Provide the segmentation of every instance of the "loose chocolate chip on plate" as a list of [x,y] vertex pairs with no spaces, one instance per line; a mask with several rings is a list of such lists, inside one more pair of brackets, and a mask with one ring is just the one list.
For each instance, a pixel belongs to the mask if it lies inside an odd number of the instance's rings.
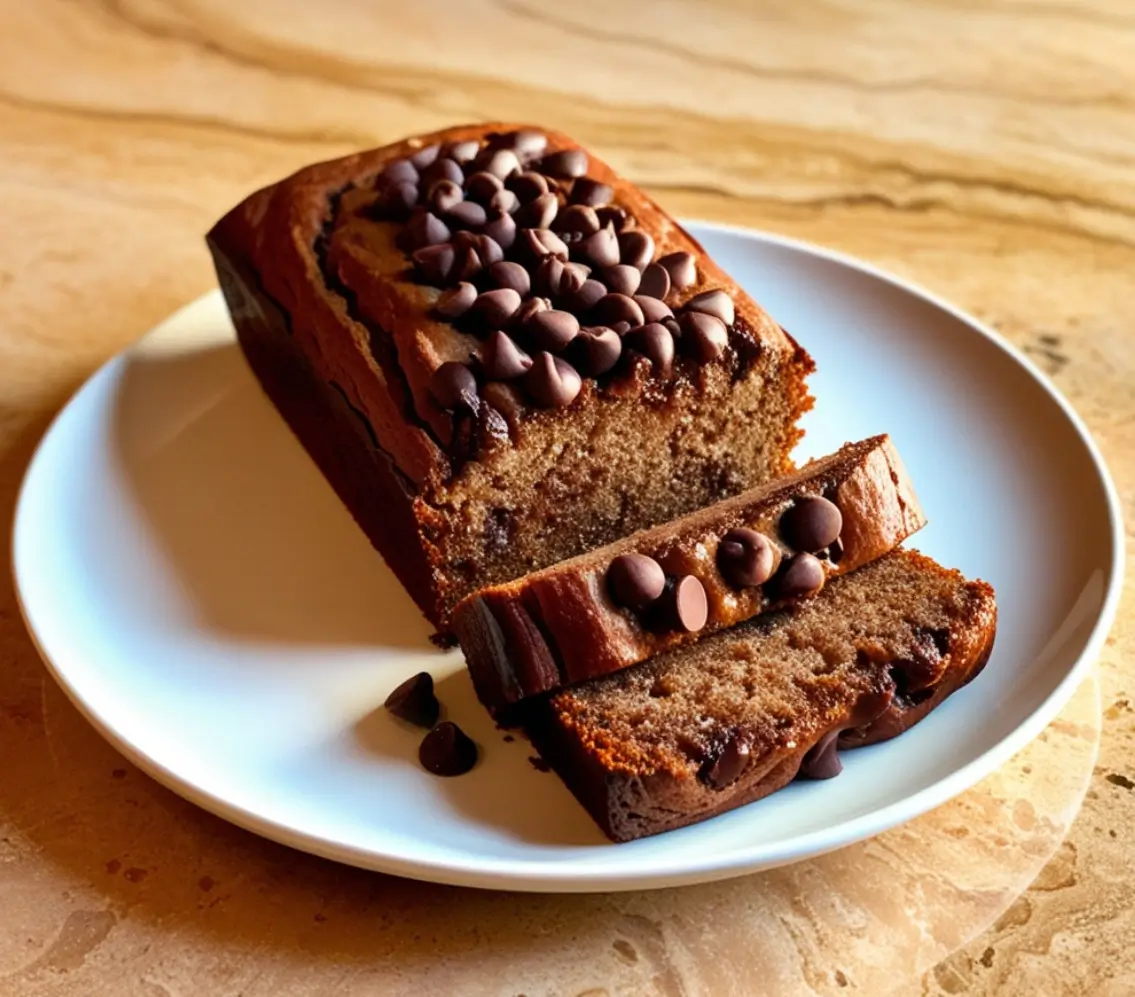
[[526,171],[509,177],[505,182],[508,189],[514,192],[522,203],[530,201],[549,191],[548,179],[538,172]]
[[539,405],[546,408],[557,408],[569,406],[582,388],[582,380],[579,374],[572,366],[562,359],[546,352],[542,352],[535,357],[532,366],[524,378],[524,385],[530,397]]
[[427,202],[432,210],[438,214],[445,214],[464,200],[464,194],[461,187],[452,180],[445,179],[434,182],[428,189]]
[[483,171],[473,174],[465,180],[465,188],[466,196],[482,204],[487,204],[495,194],[504,189],[503,180],[490,173]]
[[582,328],[570,345],[570,356],[573,363],[581,374],[588,377],[596,377],[612,369],[616,364],[622,352],[622,341],[614,330],[602,326]]
[[679,251],[662,256],[657,262],[669,273],[672,289],[681,290],[693,285],[697,279],[696,260],[690,252]]
[[474,140],[448,142],[442,151],[443,155],[459,164],[471,162],[476,156],[480,150],[480,144]]
[[547,310],[535,314],[525,323],[524,330],[526,336],[536,348],[555,353],[561,352],[578,334],[580,327],[578,320],[571,312],[556,310]]
[[520,255],[535,262],[549,255],[554,256],[566,261],[569,255],[568,247],[556,234],[549,230],[543,229],[521,228],[518,233],[516,248]]
[[641,282],[638,293],[657,299],[664,299],[671,289],[671,280],[668,271],[658,263],[650,263],[642,273]]
[[613,196],[613,189],[608,185],[587,177],[581,177],[574,182],[570,197],[572,203],[598,208],[607,205]]
[[434,727],[424,738],[419,749],[419,759],[423,767],[433,774],[441,776],[454,776],[461,775],[471,770],[476,763],[478,755],[476,744],[454,723],[447,720]]
[[613,266],[619,263],[619,239],[613,227],[608,226],[584,237],[576,244],[575,248],[578,254],[589,263],[597,267],[606,267]]
[[571,204],[562,210],[555,219],[554,227],[557,232],[564,233],[576,233],[586,236],[598,231],[601,227],[594,209],[588,206],[579,204]]
[[556,195],[551,193],[545,193],[524,204],[516,211],[515,218],[518,225],[523,228],[544,229],[549,228],[556,217],[558,209],[558,201]]
[[749,760],[751,749],[748,739],[739,732],[732,735],[706,763],[702,768],[701,776],[704,781],[714,788],[723,788],[731,784],[744,772]]
[[719,289],[699,293],[686,302],[685,309],[712,315],[718,318],[728,326],[732,325],[734,318],[734,303],[727,293]]
[[381,174],[382,180],[388,183],[407,182],[417,184],[419,177],[418,169],[407,159],[397,159],[386,165]]
[[435,183],[441,180],[448,180],[460,186],[464,183],[464,173],[461,167],[451,159],[444,158],[437,160],[422,171],[420,185],[423,189],[428,190]]
[[654,241],[648,233],[636,230],[622,232],[618,237],[619,251],[619,262],[630,265],[642,270],[650,263],[654,252]]
[[532,365],[532,360],[509,336],[500,330],[494,330],[486,339],[481,352],[481,361],[486,377],[495,381],[507,381],[522,376]]
[[573,310],[580,313],[586,312],[593,308],[597,303],[607,295],[607,288],[597,280],[589,278],[582,283],[576,292],[572,296],[570,305]]
[[510,261],[495,262],[489,269],[488,276],[495,286],[501,288],[510,288],[517,292],[522,298],[528,295],[531,289],[531,278],[527,270],[518,263]]
[[380,192],[375,203],[375,211],[378,216],[399,220],[406,217],[418,201],[419,189],[416,184],[406,181],[402,181],[383,188]]
[[616,556],[608,567],[606,574],[607,589],[614,603],[621,607],[638,610],[645,609],[657,600],[665,591],[666,579],[664,571],[657,561],[646,555],[633,553]]
[[385,709],[401,719],[419,726],[430,728],[437,722],[440,711],[440,705],[435,695],[432,676],[426,672],[420,672],[400,684],[389,694],[384,703]]
[[506,214],[511,214],[519,209],[520,202],[516,194],[512,191],[503,189],[496,192],[491,198],[488,205],[490,212],[502,212]]
[[458,318],[468,311],[478,296],[477,288],[472,283],[462,282],[442,292],[435,305],[435,312],[441,317],[452,320]]
[[463,229],[474,229],[479,228],[487,222],[487,212],[483,206],[473,201],[464,201],[445,211],[445,218],[450,224]]
[[594,305],[596,317],[601,323],[608,325],[625,320],[630,323],[632,327],[641,325],[645,322],[641,306],[633,298],[623,294],[615,293],[608,293]]
[[683,353],[691,357],[701,364],[710,362],[721,356],[728,344],[728,334],[725,324],[719,319],[709,314],[698,312],[685,312],[679,317],[680,341]]
[[780,533],[786,542],[795,549],[812,553],[817,553],[832,544],[839,536],[842,529],[842,515],[837,505],[822,496],[806,495],[796,500],[794,504],[782,514],[779,524]]
[[649,323],[627,333],[627,347],[636,351],[651,361],[657,373],[664,377],[668,377],[672,368],[675,350],[673,337],[667,328],[659,323]]
[[802,762],[798,773],[801,778],[813,780],[824,780],[833,778],[841,774],[843,766],[838,754],[838,743],[839,731],[829,731],[807,752]]
[[823,587],[826,575],[822,564],[813,554],[802,552],[792,557],[786,564],[782,564],[781,570],[775,579],[777,596],[784,598],[793,598],[809,596],[818,592]]
[[775,572],[780,556],[779,551],[764,534],[748,528],[740,527],[729,530],[721,539],[717,548],[716,561],[718,569],[729,584],[737,588],[754,587],[764,584]]
[[414,251],[411,257],[418,275],[426,282],[435,286],[445,286],[455,262],[456,254],[455,246],[447,243],[426,247]]
[[621,232],[627,225],[629,217],[625,209],[615,205],[606,205],[601,207],[597,208],[597,216],[602,226],[612,225],[617,232]]
[[611,292],[630,296],[635,294],[639,287],[642,275],[637,268],[624,264],[620,264],[604,269],[601,274],[602,279]]
[[540,171],[551,176],[569,179],[580,177],[587,173],[588,163],[588,157],[582,149],[574,148],[559,151],[546,156],[538,163]]
[[417,169],[424,169],[430,166],[438,159],[441,149],[440,144],[436,143],[423,147],[414,152],[410,157],[410,161]]
[[448,361],[439,366],[432,376],[430,383],[431,393],[441,407],[451,411],[460,408],[475,411],[478,405],[478,391],[475,377],[465,364],[455,361]]
[[667,594],[666,614],[668,623],[672,628],[691,633],[699,631],[705,626],[708,618],[708,601],[705,589],[700,580],[692,575],[687,575],[675,581]]
[[490,213],[486,222],[481,230],[482,234],[492,238],[504,250],[510,249],[516,240],[517,228],[515,221],[511,215],[498,210],[494,213]]
[[654,322],[662,322],[666,319],[673,317],[673,313],[669,306],[659,299],[643,294],[635,294],[634,299],[643,312],[643,321],[647,323]]
[[498,288],[480,293],[470,310],[470,315],[480,320],[487,328],[500,328],[519,310],[521,303],[521,296],[513,288]]
[[399,235],[399,244],[405,249],[410,251],[447,242],[451,236],[450,230],[444,222],[431,212],[419,209],[410,219]]

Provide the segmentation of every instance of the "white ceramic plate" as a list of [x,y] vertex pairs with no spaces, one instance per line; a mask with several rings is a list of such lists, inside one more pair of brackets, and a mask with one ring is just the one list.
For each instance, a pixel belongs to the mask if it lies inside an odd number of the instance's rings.
[[[1113,618],[1120,589],[1122,550],[1117,498],[1098,454],[1079,419],[1025,359],[972,319],[926,294],[848,258],[773,236],[694,224],[707,249],[808,348],[819,365],[803,458],[884,430],[895,437],[932,523],[915,540],[926,553],[996,585],[1001,624],[992,661],[979,679],[899,740],[847,754],[844,775],[832,782],[802,784],[698,826],[617,847],[607,842],[555,777],[533,768],[524,739],[506,742],[475,701],[458,652],[440,653],[428,643],[429,628],[261,393],[239,354],[219,292],[208,295],[177,314],[93,376],[52,425],[28,471],[15,523],[14,568],[27,623],[57,680],[102,733],[149,774],[205,808],[278,841],[360,866],[442,882],[526,890],[587,891],[666,886],[731,876],[831,850],[909,819],[967,788],[1025,744],[1057,713],[1093,659]],[[415,762],[420,733],[386,716],[380,705],[392,686],[421,668],[434,673],[447,711],[482,745],[482,762],[465,778],[435,779]]]

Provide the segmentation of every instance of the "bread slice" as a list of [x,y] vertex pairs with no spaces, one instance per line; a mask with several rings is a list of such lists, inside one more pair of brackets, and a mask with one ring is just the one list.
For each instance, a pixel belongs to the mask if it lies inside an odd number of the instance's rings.
[[[814,595],[814,589],[786,589],[784,580],[800,554],[799,544],[822,547],[804,552],[819,555],[812,565],[817,583],[850,572],[890,551],[926,523],[912,486],[890,437],[880,436],[846,446],[797,472],[670,522],[513,581],[484,589],[462,601],[455,610],[453,624],[481,701],[498,716],[511,704],[527,697],[619,670],[755,616]],[[629,557],[645,561],[658,586],[665,576],[671,589],[630,606],[620,597],[618,569]],[[824,535],[809,543],[792,534],[791,518],[821,496],[838,510],[837,538]],[[738,536],[737,529],[756,531],[764,552],[764,566],[757,576],[740,577],[721,541]],[[705,624],[690,630],[700,619],[682,622],[673,612],[674,586],[687,577],[704,592]]]
[[525,703],[525,733],[612,840],[627,841],[694,823],[768,795],[795,779],[803,764],[831,762],[830,750],[870,744],[901,734],[979,673],[991,653],[996,627],[994,592],[985,582],[970,582],[915,551],[897,550],[851,574],[833,579],[817,597],[789,610],[752,620],[623,671]]
[[[812,405],[804,381],[814,366],[806,352],[712,261],[697,242],[643,192],[561,133],[498,123],[455,127],[314,165],[246,198],[211,229],[207,239],[242,349],[268,395],[426,616],[446,632],[451,610],[465,595],[691,511],[789,471],[800,415]],[[524,300],[516,312],[497,295],[459,315],[461,295],[501,291]],[[530,314],[540,308],[555,314],[552,324]],[[583,230],[602,224],[591,243]]]

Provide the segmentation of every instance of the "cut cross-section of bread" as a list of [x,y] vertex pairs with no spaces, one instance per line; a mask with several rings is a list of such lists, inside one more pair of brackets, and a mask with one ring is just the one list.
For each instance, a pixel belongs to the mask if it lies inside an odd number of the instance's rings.
[[[507,583],[484,589],[465,599],[454,612],[454,626],[480,698],[498,716],[520,699],[615,671],[766,612],[815,595],[826,580],[854,570],[893,549],[926,523],[899,455],[888,437],[880,436],[846,446],[799,471],[669,522]],[[809,569],[815,573],[807,584],[793,586],[793,578]],[[684,616],[677,603],[678,592],[685,592]]]
[[897,550],[855,572],[833,579],[817,597],[793,608],[741,624],[623,671],[525,703],[525,731],[541,753],[612,840],[626,841],[694,823],[768,795],[790,782],[822,752],[874,743],[901,734],[979,673],[991,653],[996,627],[994,592],[985,582],[970,582],[915,551]]

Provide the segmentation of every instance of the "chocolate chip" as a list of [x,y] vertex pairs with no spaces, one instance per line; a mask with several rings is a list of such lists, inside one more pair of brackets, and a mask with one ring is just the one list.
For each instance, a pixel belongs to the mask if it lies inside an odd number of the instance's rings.
[[432,375],[430,383],[430,392],[442,408],[452,411],[461,408],[476,411],[478,404],[478,391],[475,377],[465,364],[455,361],[448,361],[439,366]]
[[809,596],[819,592],[823,585],[826,577],[822,563],[810,553],[803,552],[795,555],[784,564],[775,579],[776,593],[779,598],[795,598]]
[[474,246],[467,244],[456,248],[455,262],[449,274],[448,280],[467,281],[479,274],[485,266]]
[[802,761],[798,774],[801,778],[813,780],[824,780],[833,778],[841,774],[843,766],[838,754],[838,743],[839,731],[830,731],[822,736],[818,742],[807,752]]
[[425,737],[419,748],[419,759],[422,766],[434,775],[443,776],[456,776],[464,774],[473,768],[478,758],[478,750],[475,743],[454,723],[447,721],[437,724]]
[[696,262],[694,256],[690,252],[679,251],[662,256],[657,262],[668,272],[672,288],[676,290],[681,290],[696,283],[697,277]]
[[457,318],[466,313],[477,298],[478,293],[476,288],[472,283],[462,282],[442,292],[435,305],[435,312],[441,317],[452,320]]
[[411,257],[418,275],[428,283],[437,286],[444,286],[455,263],[456,251],[454,245],[447,243],[426,247],[414,251]]
[[458,228],[467,229],[479,228],[487,222],[487,212],[483,206],[473,201],[463,201],[445,212],[446,221]]
[[584,236],[597,232],[601,228],[595,210],[589,206],[578,204],[572,204],[563,209],[555,220],[554,227],[557,232],[564,233],[578,233]]
[[556,310],[546,310],[533,315],[525,324],[524,333],[536,348],[555,353],[560,352],[573,340],[580,330],[579,320],[571,312]]
[[728,326],[732,325],[734,318],[734,302],[724,290],[717,289],[699,293],[686,302],[684,309],[709,314],[718,318]]
[[606,205],[597,209],[597,216],[601,225],[605,227],[609,225],[613,226],[616,232],[621,232],[626,227],[629,217],[625,209],[615,205]]
[[521,169],[520,162],[517,156],[511,149],[485,149],[474,161],[474,165],[480,170],[487,172],[503,180]]
[[651,262],[654,251],[654,241],[648,233],[636,230],[620,233],[618,238],[619,248],[619,262],[634,266],[641,271]]
[[613,189],[608,185],[587,177],[580,177],[573,185],[570,198],[571,202],[596,208],[607,205],[613,196]]
[[527,296],[531,288],[531,278],[527,270],[519,264],[511,261],[501,261],[493,264],[488,271],[488,278],[497,288],[510,288],[517,292],[521,298]]
[[551,305],[545,298],[535,297],[526,300],[521,304],[520,308],[513,317],[513,321],[515,325],[522,327],[536,314],[550,309]]
[[490,212],[501,212],[507,214],[511,214],[519,209],[520,202],[516,194],[509,190],[503,189],[496,192],[491,198],[488,205]]
[[471,162],[476,156],[480,150],[480,143],[474,140],[448,142],[442,151],[443,155],[459,164]]
[[504,259],[504,251],[498,242],[489,235],[483,232],[475,234],[459,232],[455,241],[469,239],[471,245],[475,248],[485,267],[489,267]]
[[420,672],[398,685],[389,695],[384,702],[385,709],[401,719],[419,726],[430,728],[436,723],[440,712],[440,705],[435,695],[432,676],[426,672]]
[[546,229],[521,228],[517,238],[516,247],[521,255],[535,262],[546,256],[550,255],[566,261],[569,255],[568,247],[556,234]]
[[619,263],[619,252],[618,237],[613,227],[608,226],[586,236],[576,244],[576,250],[581,257],[597,267],[608,267]]
[[665,574],[659,562],[643,554],[631,553],[617,556],[608,567],[606,574],[607,589],[616,606],[638,610],[646,609],[664,593],[666,582]]
[[708,601],[705,589],[699,579],[692,575],[687,575],[675,581],[666,594],[665,615],[669,627],[691,633],[699,631],[705,626],[708,618]]
[[641,325],[645,322],[641,306],[631,297],[617,293],[609,293],[599,300],[594,307],[597,320],[603,324],[610,325],[622,321],[628,321],[632,327]]
[[416,204],[419,196],[419,189],[416,184],[406,181],[401,181],[393,184],[381,190],[375,204],[375,211],[379,217],[386,217],[398,220],[405,218]]
[[839,537],[842,527],[842,515],[837,505],[822,496],[808,495],[797,499],[793,505],[782,514],[779,523],[779,530],[786,543],[797,550],[815,553],[827,547]]
[[430,186],[426,199],[432,211],[440,215],[449,211],[464,200],[464,194],[461,187],[456,183],[450,180],[443,179],[436,182]]
[[607,288],[597,280],[589,278],[582,283],[571,299],[571,307],[576,311],[582,313],[590,310],[607,295]]
[[666,319],[673,317],[673,313],[669,306],[657,298],[642,294],[635,294],[634,299],[641,309],[646,323],[655,322],[662,322]]
[[713,788],[723,788],[731,784],[739,778],[747,766],[751,751],[751,746],[747,737],[737,732],[724,743],[703,766],[699,776]]
[[545,351],[535,356],[533,365],[525,376],[524,385],[530,397],[539,405],[546,408],[557,408],[569,406],[582,388],[582,381],[577,371],[565,361]]
[[532,171],[511,175],[506,181],[506,187],[517,195],[518,199],[523,203],[530,201],[549,191],[548,180],[542,174]]
[[515,221],[511,215],[500,211],[489,214],[485,225],[481,229],[482,234],[493,238],[502,249],[506,250],[512,247],[516,239],[517,229]]
[[754,587],[764,584],[775,572],[781,553],[769,539],[757,531],[743,527],[730,529],[721,539],[717,548],[716,561],[718,569],[729,584],[737,588]]
[[399,245],[409,251],[446,242],[452,237],[450,230],[443,221],[431,212],[419,210],[410,219],[398,236]]
[[651,263],[643,271],[639,290],[639,294],[648,296],[657,299],[664,299],[671,289],[671,280],[668,271],[658,263]]
[[671,316],[661,319],[661,323],[668,329],[675,338],[680,337],[680,326],[676,318],[671,315]]
[[386,165],[381,174],[381,179],[388,183],[408,182],[417,185],[419,178],[419,173],[416,167],[407,159],[397,159]]
[[451,159],[443,158],[437,160],[422,171],[420,185],[422,189],[429,190],[434,183],[443,180],[448,180],[460,186],[464,183],[464,173],[461,167]]
[[612,292],[630,296],[635,294],[641,281],[641,272],[636,268],[623,263],[603,269],[601,276],[605,284]]
[[466,196],[482,204],[487,204],[495,194],[504,189],[503,181],[493,174],[483,171],[472,174],[465,182],[465,188]]
[[650,323],[631,330],[627,335],[627,347],[636,351],[651,361],[657,373],[663,376],[668,376],[672,368],[675,350],[673,337],[667,329],[659,323]]
[[719,319],[706,313],[686,311],[679,317],[680,343],[684,354],[691,357],[701,364],[707,363],[721,356],[728,344],[728,334],[725,324]]
[[438,159],[441,147],[437,142],[423,147],[419,149],[410,156],[411,163],[418,169],[424,169],[430,166]]
[[486,339],[481,351],[481,361],[486,377],[495,381],[511,380],[521,376],[532,366],[532,360],[508,335],[499,330],[493,330]]
[[480,293],[470,310],[470,315],[476,318],[489,328],[500,328],[519,310],[521,303],[521,296],[513,288],[498,288]]
[[587,155],[582,149],[574,148],[559,151],[544,157],[539,164],[540,171],[549,175],[566,179],[570,179],[580,177],[586,174],[589,163]]
[[517,225],[523,228],[544,229],[549,228],[556,217],[558,209],[557,195],[550,193],[540,195],[523,205],[516,211],[515,218]]
[[612,369],[616,364],[622,352],[622,340],[612,329],[600,326],[582,328],[570,345],[570,356],[573,363],[582,375],[589,377],[596,377]]
[[513,150],[521,160],[532,160],[542,155],[547,146],[548,140],[546,135],[536,130],[525,129],[512,132],[502,137],[504,147]]

